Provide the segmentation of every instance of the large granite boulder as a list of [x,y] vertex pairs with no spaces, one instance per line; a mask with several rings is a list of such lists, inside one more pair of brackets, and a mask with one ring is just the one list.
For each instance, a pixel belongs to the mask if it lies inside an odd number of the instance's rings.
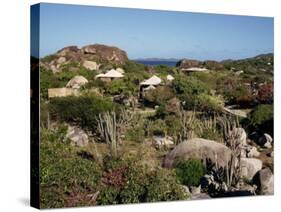
[[262,161],[258,159],[254,158],[241,158],[240,164],[241,170],[241,177],[245,178],[249,180],[253,180],[252,179],[258,171],[262,169]]
[[166,136],[154,136],[153,139],[155,147],[159,148],[163,146],[165,147],[169,147],[173,145],[174,143],[172,137]]
[[126,52],[116,47],[103,45],[99,44],[95,44],[91,45],[83,46],[81,50],[83,54],[89,55],[93,55],[99,58],[99,59],[109,61],[116,64],[124,64],[127,60],[128,62],[128,57]]
[[85,77],[81,76],[78,76],[78,75],[74,77],[67,83],[66,87],[69,88],[78,89],[82,86],[88,83],[88,81]]
[[223,144],[219,143],[215,141],[198,138],[194,138],[186,141],[179,144],[169,153],[166,156],[163,163],[164,167],[171,168],[174,164],[177,159],[189,159],[194,158],[202,160],[207,163],[209,161],[213,163],[218,165],[220,167],[225,167],[228,162],[230,161],[231,155],[231,150]]
[[181,69],[186,69],[194,67],[200,67],[201,64],[200,61],[196,60],[189,59],[185,58],[187,59],[183,59],[179,61],[179,62],[175,65]]
[[69,46],[65,47],[59,50],[57,53],[58,56],[63,56],[61,57],[69,56],[71,54],[75,54],[79,53],[80,50],[79,49],[77,46]]
[[87,136],[86,132],[78,127],[74,126],[69,126],[68,129],[66,137],[70,139],[71,143],[72,146],[76,146],[81,147],[88,145],[89,141],[88,134]]
[[85,60],[83,63],[83,66],[88,69],[91,70],[98,70],[100,65],[99,66],[96,62],[92,61]]
[[51,71],[54,73],[62,71],[65,67],[66,64],[70,64],[68,70],[73,67],[77,67],[80,65],[82,65],[88,69],[93,70],[98,70],[100,65],[92,61],[102,61],[111,63],[117,65],[123,64],[128,61],[128,57],[126,52],[116,47],[109,46],[97,44],[92,45],[87,45],[80,49],[76,46],[70,46],[60,49],[56,53],[49,55],[45,57],[40,60],[40,65],[46,69]]
[[260,156],[260,152],[258,150],[255,146],[248,145],[247,147],[246,145],[246,156],[249,158],[258,157]]
[[194,200],[200,200],[207,199],[211,199],[210,195],[209,195],[206,193],[201,193],[193,195],[192,195],[191,199]]
[[260,195],[261,194],[266,195],[270,195],[274,194],[274,176],[270,168],[265,168],[261,170],[255,175],[253,181],[258,187]]

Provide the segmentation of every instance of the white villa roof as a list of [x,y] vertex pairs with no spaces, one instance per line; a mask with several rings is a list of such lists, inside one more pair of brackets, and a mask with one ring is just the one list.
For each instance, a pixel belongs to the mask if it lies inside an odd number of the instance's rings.
[[96,78],[123,78],[124,76],[124,75],[117,71],[113,69],[111,69],[111,70],[104,74],[100,74],[96,75]]
[[140,83],[142,85],[159,85],[162,81],[160,78],[154,75],[152,77]]
[[167,80],[171,81],[175,79],[174,78],[172,75],[168,75],[166,76]]
[[152,85],[149,85],[149,86],[143,89],[143,90],[148,91],[148,90],[152,90],[156,89],[156,87]]
[[183,69],[181,70],[188,71],[197,71],[199,72],[202,71],[200,72],[207,71],[209,70],[205,68],[194,67],[190,67],[192,68]]
[[115,70],[122,74],[126,73],[125,72],[124,69],[120,68],[118,68]]

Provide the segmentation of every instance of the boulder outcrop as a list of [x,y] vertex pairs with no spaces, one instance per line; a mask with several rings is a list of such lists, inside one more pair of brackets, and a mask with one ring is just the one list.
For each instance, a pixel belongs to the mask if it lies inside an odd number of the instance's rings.
[[258,171],[262,169],[262,161],[258,159],[254,158],[241,158],[240,164],[241,170],[241,177],[245,178],[249,180],[253,180],[252,179]]
[[73,146],[75,146],[82,147],[87,145],[89,141],[88,135],[85,132],[85,131],[77,127],[73,126],[69,126],[68,129],[68,131],[66,137],[70,139],[72,147]]
[[270,195],[274,194],[274,176],[270,168],[264,168],[258,172],[254,178],[254,183],[256,183],[259,189],[260,194],[266,195]]
[[201,61],[189,59],[186,58],[181,60],[175,65],[181,69],[186,69],[194,67],[200,67],[201,63],[199,62]]
[[194,158],[203,160],[205,162],[211,161],[212,163],[216,164],[220,167],[225,167],[228,162],[230,161],[231,155],[231,151],[228,147],[223,144],[219,143],[215,141],[198,138],[194,138],[181,143],[176,146],[171,152],[167,154],[164,160],[164,167],[171,168],[174,164],[177,159],[189,159]]
[[103,45],[99,44],[94,44],[85,46],[80,49],[76,46],[69,46],[62,49],[58,51],[54,54],[48,56],[44,58],[40,61],[40,65],[46,69],[51,71],[55,73],[61,71],[65,67],[64,65],[72,63],[82,65],[86,68],[90,70],[98,70],[100,66],[97,62],[103,61],[106,62],[117,65],[121,65],[128,61],[128,57],[126,52],[116,47]]

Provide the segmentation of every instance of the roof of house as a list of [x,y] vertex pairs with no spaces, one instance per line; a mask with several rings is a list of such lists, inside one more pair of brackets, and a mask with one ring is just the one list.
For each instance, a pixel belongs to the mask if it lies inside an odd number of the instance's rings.
[[181,70],[186,71],[193,71],[196,72],[194,71],[201,72],[207,71],[209,70],[205,68],[195,67],[189,67],[191,68],[183,69]]
[[100,74],[96,75],[96,78],[120,78],[124,77],[124,75],[117,71],[113,69],[111,69],[111,70],[107,72],[104,74]]
[[115,70],[122,74],[126,73],[125,72],[124,69],[120,68],[118,68]]
[[159,85],[162,81],[160,78],[154,75],[152,77],[140,83],[142,85]]
[[172,75],[168,75],[166,76],[167,80],[171,81],[175,79],[174,78]]

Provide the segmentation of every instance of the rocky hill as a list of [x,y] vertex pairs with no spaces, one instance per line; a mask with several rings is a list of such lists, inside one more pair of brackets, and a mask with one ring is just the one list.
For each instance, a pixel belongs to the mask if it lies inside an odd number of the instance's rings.
[[128,57],[126,52],[116,47],[103,45],[99,44],[93,44],[85,46],[80,49],[76,46],[69,46],[62,49],[58,51],[54,54],[47,56],[41,59],[40,65],[51,71],[55,72],[59,72],[64,65],[72,63],[77,63],[81,64],[86,63],[87,66],[92,66],[94,70],[97,65],[101,63],[108,63],[117,65],[119,64],[123,64],[128,61]]

